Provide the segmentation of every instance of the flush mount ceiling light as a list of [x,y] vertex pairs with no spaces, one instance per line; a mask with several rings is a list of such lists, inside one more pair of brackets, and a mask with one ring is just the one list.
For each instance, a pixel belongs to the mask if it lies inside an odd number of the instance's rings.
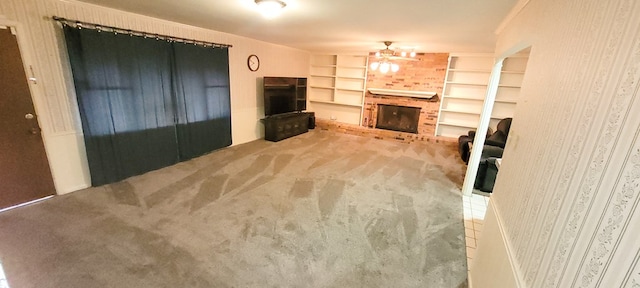
[[395,73],[395,72],[399,71],[399,65],[390,61],[391,60],[415,60],[416,53],[413,49],[410,52],[404,51],[397,52],[396,50],[389,48],[392,43],[391,41],[384,41],[386,48],[378,51],[374,55],[381,60],[376,62],[371,63],[370,68],[374,71],[378,70],[384,74],[390,71]]
[[284,7],[286,7],[286,3],[280,0],[255,0],[255,4],[256,3],[261,14],[266,18],[273,18],[279,15]]

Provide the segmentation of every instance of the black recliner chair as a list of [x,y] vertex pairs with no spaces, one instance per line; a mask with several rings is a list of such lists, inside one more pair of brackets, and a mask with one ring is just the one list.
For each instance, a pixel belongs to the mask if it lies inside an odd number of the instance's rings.
[[[506,118],[499,121],[499,122],[494,133],[489,128],[486,138],[481,159],[483,158],[494,157],[498,158],[502,157],[502,152],[505,146],[512,120],[512,118]],[[461,135],[458,140],[459,144],[459,150],[462,160],[466,163],[468,163],[470,152],[470,143],[473,143],[476,131],[469,131],[468,135]],[[493,146],[491,147],[485,147],[487,146]]]
[[[471,150],[471,145],[473,142],[475,138],[476,130],[472,130],[468,132],[468,135],[463,135],[459,137],[458,141],[459,147],[459,151],[461,158],[465,163],[466,164],[468,164],[469,159]],[[489,126],[485,139],[488,139],[493,133],[492,134],[492,130]]]
[[[485,192],[491,192],[493,188],[498,171],[496,161],[498,158],[502,158],[503,151],[506,144],[512,120],[512,118],[505,118],[499,122],[495,133],[488,132],[483,148],[479,166],[475,181],[474,188],[478,189]],[[475,131],[470,131],[467,135],[459,136],[459,150],[462,158],[465,163],[468,163],[470,152],[470,147],[469,143],[472,143],[475,136]]]

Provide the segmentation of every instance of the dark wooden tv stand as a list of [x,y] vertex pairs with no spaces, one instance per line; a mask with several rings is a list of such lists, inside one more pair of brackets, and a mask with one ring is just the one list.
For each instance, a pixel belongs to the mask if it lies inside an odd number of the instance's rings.
[[309,118],[312,113],[302,112],[293,112],[289,113],[279,114],[270,116],[263,119],[265,127],[265,140],[276,142],[288,138],[308,132],[309,126]]

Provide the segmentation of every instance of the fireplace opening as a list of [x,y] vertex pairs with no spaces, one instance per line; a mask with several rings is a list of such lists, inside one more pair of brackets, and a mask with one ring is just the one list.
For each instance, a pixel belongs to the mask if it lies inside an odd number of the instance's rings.
[[398,106],[394,105],[378,104],[377,115],[376,128],[396,131],[414,133],[418,134],[418,127],[420,112],[421,108],[417,107]]

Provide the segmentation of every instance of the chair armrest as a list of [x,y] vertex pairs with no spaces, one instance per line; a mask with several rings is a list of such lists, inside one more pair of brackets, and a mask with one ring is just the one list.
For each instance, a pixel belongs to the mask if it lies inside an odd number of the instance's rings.
[[500,131],[496,131],[496,132],[486,139],[484,144],[486,145],[495,146],[502,148],[504,148],[506,143],[507,138],[506,134]]
[[485,145],[493,146],[497,147],[504,148],[506,143],[501,141],[497,141],[488,139],[485,141]]
[[[476,130],[471,130],[469,132],[468,130],[468,135],[472,140],[474,139],[476,134]],[[486,137],[489,138],[493,133],[492,129],[489,127],[487,131]]]
[[481,160],[483,160],[487,159],[491,157],[499,158],[503,158],[502,157],[504,150],[505,149],[496,146],[486,145],[484,145],[483,148],[481,156]]

